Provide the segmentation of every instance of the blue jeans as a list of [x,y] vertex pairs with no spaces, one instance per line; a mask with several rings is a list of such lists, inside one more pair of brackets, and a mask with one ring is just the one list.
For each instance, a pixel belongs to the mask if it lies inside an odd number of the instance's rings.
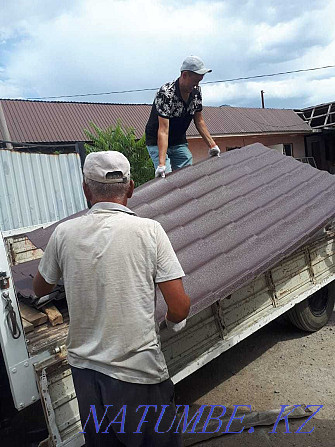
[[[168,147],[166,158],[166,173],[179,169],[186,166],[192,165],[192,155],[188,147],[188,143],[186,143]],[[159,156],[158,145],[154,146],[147,146],[147,149],[152,160],[154,165],[155,169],[157,169],[159,162]]]

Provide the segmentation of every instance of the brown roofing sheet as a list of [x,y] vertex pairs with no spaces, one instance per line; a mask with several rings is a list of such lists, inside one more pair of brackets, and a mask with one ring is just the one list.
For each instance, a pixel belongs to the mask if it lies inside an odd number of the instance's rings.
[[24,296],[29,297],[30,295],[34,296],[32,283],[34,275],[35,275],[39,264],[39,260],[31,260],[31,261],[12,266],[12,270],[13,280],[15,284],[16,292],[21,294]]
[[[294,133],[299,132],[310,133],[311,129],[293,110],[281,109],[269,109],[247,108],[223,106],[221,107],[205,107],[203,114],[209,131],[214,135],[237,134],[272,133],[289,132]],[[188,130],[188,135],[199,135],[193,123]]]
[[[151,105],[131,104],[76,103],[74,102],[51,102],[35,101],[13,100],[1,100],[9,132],[13,141],[24,142],[53,142],[86,141],[87,139],[82,129],[89,129],[89,123],[93,122],[100,127],[104,129],[111,125],[115,125],[119,119],[125,127],[134,127],[138,139],[143,135],[146,123],[150,113]],[[0,136],[2,138],[1,131]]]
[[[60,142],[83,141],[88,140],[82,129],[89,129],[89,123],[93,122],[101,128],[105,129],[111,125],[116,125],[119,119],[124,127],[133,127],[138,138],[144,134],[145,128],[151,109],[151,105],[145,104],[116,104],[94,103],[58,102],[28,101],[21,100],[1,100],[9,131],[13,141],[22,142]],[[211,135],[230,135],[250,133],[258,134],[265,132],[277,133],[284,132],[302,132],[306,133],[311,132],[311,128],[292,110],[274,109],[239,108],[224,106],[226,107],[204,107],[203,114]],[[188,136],[199,136],[193,122],[187,132]]]
[[[138,215],[158,220],[166,230],[186,274],[184,281],[185,287],[192,300],[191,314],[197,313],[217,300],[228,295],[274,265],[306,242],[321,228],[335,216],[334,200],[335,194],[335,176],[285,156],[260,144],[256,144],[225,153],[219,158],[212,158],[175,172],[162,179],[156,179],[136,189],[129,205]],[[27,235],[37,247],[44,247],[54,227],[37,231]],[[162,320],[165,310],[165,303],[160,299],[157,306],[158,319]]]

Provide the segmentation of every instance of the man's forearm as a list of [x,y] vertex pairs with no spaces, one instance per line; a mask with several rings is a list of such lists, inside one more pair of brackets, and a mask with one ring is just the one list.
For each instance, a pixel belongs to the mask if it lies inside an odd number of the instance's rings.
[[53,290],[55,286],[55,284],[51,284],[47,283],[40,273],[38,270],[33,280],[33,289],[36,296],[39,297],[44,296],[50,294]]
[[209,132],[204,120],[202,119],[198,121],[195,121],[195,124],[198,131],[208,147],[211,148],[215,146],[216,146],[216,144]]
[[167,134],[164,132],[158,132],[158,140],[157,140],[159,155],[159,164],[160,166],[164,166],[166,163],[166,157],[168,146],[168,134]]

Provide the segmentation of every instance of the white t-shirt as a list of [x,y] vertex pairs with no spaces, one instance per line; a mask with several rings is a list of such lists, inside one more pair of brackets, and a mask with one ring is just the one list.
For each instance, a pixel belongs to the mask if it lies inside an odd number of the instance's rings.
[[168,238],[160,224],[154,220],[138,217],[127,208],[114,203],[99,202],[85,215],[59,224],[51,237],[39,266],[40,273],[48,283],[55,284],[63,276],[69,311],[70,322],[67,340],[68,358],[70,365],[81,368],[89,368],[123,381],[137,383],[158,383],[168,378],[168,371],[161,348],[157,322],[155,321],[156,283],[181,278],[184,273]]

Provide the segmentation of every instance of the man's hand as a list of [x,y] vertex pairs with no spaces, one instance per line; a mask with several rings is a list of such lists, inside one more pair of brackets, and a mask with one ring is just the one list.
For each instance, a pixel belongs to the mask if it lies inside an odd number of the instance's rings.
[[218,146],[216,144],[215,146],[209,149],[208,154],[211,157],[216,156],[220,157],[220,150]]
[[181,278],[178,279],[157,283],[162,293],[166,303],[168,307],[168,310],[165,316],[165,321],[168,329],[174,332],[177,332],[183,329],[186,325],[186,318],[189,313],[190,305],[190,298],[185,292]]
[[163,166],[158,166],[155,172],[155,176],[156,178],[159,177],[165,178],[166,165],[165,167],[165,165]]
[[165,315],[165,321],[168,329],[174,332],[178,332],[185,328],[186,326],[186,319],[183,320],[177,323],[171,322],[171,321],[167,319],[167,315]]

